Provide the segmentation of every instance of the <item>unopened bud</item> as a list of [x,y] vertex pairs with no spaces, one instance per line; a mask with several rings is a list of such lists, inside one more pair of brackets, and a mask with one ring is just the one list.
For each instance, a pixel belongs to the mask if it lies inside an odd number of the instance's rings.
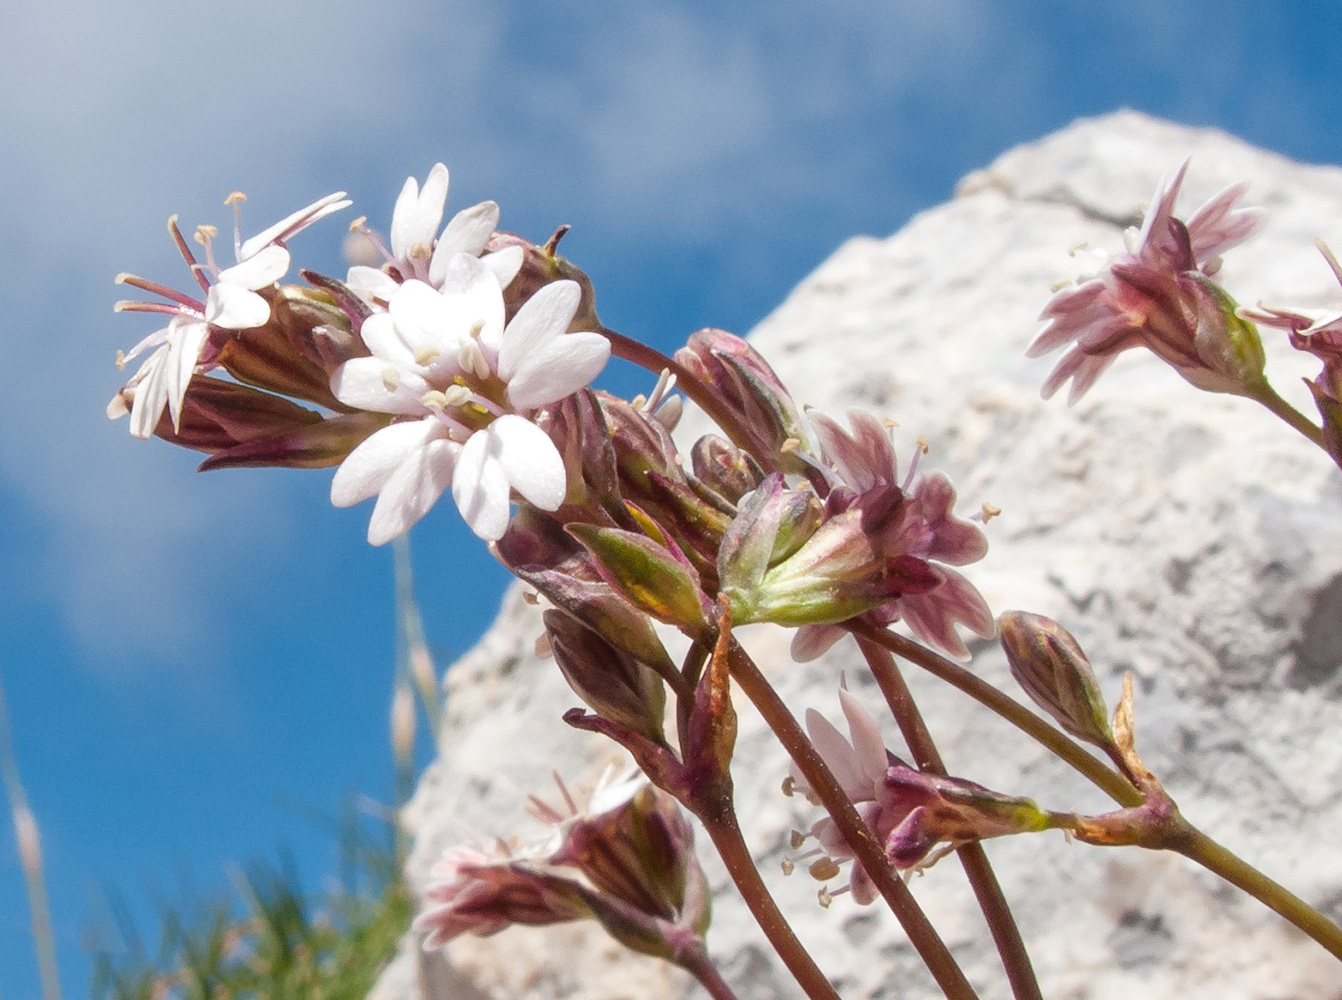
[[697,440],[691,450],[691,458],[694,475],[732,504],[737,504],[744,495],[759,486],[764,477],[758,465],[751,456],[720,436],[706,435]]
[[1071,634],[1057,623],[1046,617],[1019,611],[1009,611],[999,617],[1000,638],[1013,676],[1035,703],[1045,710],[1071,735],[1107,750],[1114,746],[1114,736],[1107,719],[1108,711],[1091,666],[1084,652]]
[[548,609],[543,615],[549,647],[562,673],[575,693],[598,715],[640,734],[658,743],[664,742],[662,725],[665,708],[665,689],[659,676],[650,668],[625,651],[618,648],[569,613]]

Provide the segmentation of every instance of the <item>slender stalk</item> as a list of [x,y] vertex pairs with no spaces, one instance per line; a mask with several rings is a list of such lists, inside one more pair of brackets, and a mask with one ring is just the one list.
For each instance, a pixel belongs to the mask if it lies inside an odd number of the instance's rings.
[[43,1000],[61,1000],[57,961],[38,829],[29,806],[14,752],[4,688],[0,683],[0,778],[9,800],[15,831],[15,841],[25,880]]
[[[958,665],[908,639],[881,629],[859,626],[854,631],[864,639],[868,639],[926,669],[982,703],[1032,737],[1084,775],[1123,806],[1136,808],[1145,802],[1142,793],[1040,717]],[[1180,818],[1180,829],[1168,838],[1163,846],[1189,858],[1255,897],[1342,960],[1342,928],[1276,882]]]
[[736,995],[722,977],[704,949],[696,949],[693,953],[682,957],[678,964],[692,975],[704,988],[713,1000],[737,1000]]
[[706,830],[749,909],[774,949],[810,1000],[839,1000],[837,993],[793,932],[762,879],[742,835],[734,812],[729,808],[715,815],[700,815]]
[[1271,386],[1264,382],[1262,389],[1253,397],[1273,413],[1317,446],[1326,450],[1322,430],[1278,394]]
[[696,404],[739,446],[744,447],[750,440],[739,426],[733,414],[723,406],[703,382],[672,358],[651,347],[603,326],[599,332],[610,341],[612,352],[615,356],[635,364],[657,376],[666,369],[676,376],[676,384]]
[[1113,771],[1065,734],[1038,715],[959,665],[909,639],[887,630],[858,623],[852,629],[855,634],[871,641],[923,668],[976,700],[1024,732],[1079,772],[1121,805],[1127,807],[1140,806],[1144,800],[1143,795],[1122,776]]
[[[990,930],[1016,1000],[1043,1000],[1029,955],[1012,913],[985,851],[979,843],[970,843],[958,848],[957,853]],[[903,676],[889,651],[867,639],[858,638],[858,643],[919,768],[930,773],[947,775],[944,763]]]
[[1185,821],[1186,833],[1169,845],[1171,849],[1196,862],[1257,899],[1312,938],[1337,958],[1342,959],[1342,928],[1282,886]]
[[782,700],[745,651],[733,642],[730,663],[732,677],[756,707],[794,761],[810,787],[830,814],[843,837],[901,924],[911,942],[948,1000],[976,1000],[977,995],[940,937],[906,886],[895,874],[883,851],[826,764]]

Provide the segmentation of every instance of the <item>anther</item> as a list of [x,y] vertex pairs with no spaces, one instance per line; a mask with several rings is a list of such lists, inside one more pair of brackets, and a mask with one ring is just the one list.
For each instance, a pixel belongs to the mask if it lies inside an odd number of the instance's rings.
[[783,876],[789,876],[795,871],[795,865],[790,859],[784,858],[781,862],[781,868]]
[[122,350],[118,349],[116,353],[115,363],[118,371],[123,371],[126,365],[125,355]]
[[539,659],[549,659],[552,655],[552,646],[548,633],[544,633],[536,639],[534,650],[535,656]]
[[359,216],[350,223],[349,230],[352,233],[356,233],[363,229],[367,218],[366,216]]
[[408,254],[408,259],[426,259],[432,257],[433,248],[431,243],[422,241],[416,243],[410,247]]
[[1001,509],[984,502],[981,509],[982,521],[985,524],[994,517],[998,516],[1002,513]]
[[837,876],[840,872],[839,866],[830,857],[822,857],[811,864],[808,869],[809,876],[818,881],[827,881]]
[[205,224],[198,225],[193,235],[194,240],[199,244],[203,246],[208,245],[209,241],[218,236],[218,230],[216,226]]
[[784,795],[790,797],[795,793],[796,787],[795,779],[790,775],[785,777],[782,783],[781,790]]
[[820,906],[825,909],[829,908],[833,899],[832,895],[826,888],[822,887],[818,892],[817,897]]
[[793,850],[798,850],[804,845],[806,838],[805,834],[798,830],[791,830],[789,840],[790,845]]
[[1050,291],[1055,293],[1072,284],[1072,279],[1066,278],[1061,278],[1050,284]]
[[381,374],[381,379],[384,386],[388,392],[393,392],[398,388],[400,380],[400,374],[398,370],[394,368],[385,368]]
[[415,353],[414,358],[415,362],[420,365],[425,365],[438,357],[440,353],[438,349],[427,345],[419,348]]
[[801,443],[800,439],[793,437],[789,437],[784,441],[780,447],[780,453],[790,453],[796,451],[799,447]]
[[1089,244],[1087,240],[1082,240],[1075,243],[1068,248],[1068,254],[1075,257],[1077,253],[1081,251],[1089,248]]
[[917,447],[921,453],[925,455],[929,452],[930,448],[928,440],[925,436],[919,436],[916,441]]
[[444,406],[458,407],[469,401],[472,397],[472,391],[464,386],[457,384],[449,387],[441,393],[444,401]]
[[230,206],[247,201],[247,196],[242,191],[234,191],[225,199],[224,206]]

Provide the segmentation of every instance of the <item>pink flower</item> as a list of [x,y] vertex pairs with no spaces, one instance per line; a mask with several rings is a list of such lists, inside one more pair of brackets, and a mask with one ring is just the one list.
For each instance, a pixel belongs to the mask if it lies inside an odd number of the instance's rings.
[[1235,304],[1211,278],[1220,268],[1220,254],[1249,238],[1264,221],[1264,209],[1234,209],[1248,183],[1234,184],[1207,201],[1186,223],[1174,215],[1174,208],[1188,161],[1184,161],[1168,184],[1163,177],[1156,189],[1142,227],[1129,242],[1129,251],[1112,258],[1097,276],[1056,293],[1040,315],[1047,323],[1026,352],[1034,358],[1072,344],[1042,386],[1041,394],[1047,399],[1070,378],[1069,403],[1076,403],[1122,351],[1145,346],[1174,367],[1190,383],[1205,390],[1251,395],[1261,382],[1264,358],[1255,330],[1235,315]]

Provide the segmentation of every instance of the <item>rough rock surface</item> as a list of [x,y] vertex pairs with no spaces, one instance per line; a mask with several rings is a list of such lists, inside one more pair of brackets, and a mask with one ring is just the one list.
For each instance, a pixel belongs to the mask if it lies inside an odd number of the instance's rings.
[[[856,404],[897,420],[901,456],[924,434],[933,464],[953,476],[966,512],[986,500],[1005,512],[988,526],[991,553],[968,571],[996,611],[1022,607],[1062,619],[1087,648],[1112,704],[1126,670],[1137,677],[1138,748],[1194,822],[1314,903],[1342,916],[1342,476],[1314,448],[1248,401],[1199,393],[1143,352],[1122,358],[1076,408],[1040,400],[1037,389],[1053,362],[1023,357],[1051,283],[1087,270],[1088,261],[1067,255],[1078,242],[1117,251],[1161,173],[1191,155],[1183,210],[1236,179],[1251,179],[1250,201],[1272,211],[1262,235],[1228,255],[1223,280],[1241,301],[1326,305],[1342,296],[1311,241],[1342,245],[1342,170],[1298,165],[1227,136],[1123,112],[1078,123],[965,178],[952,201],[918,216],[890,239],[856,238],[846,244],[754,331],[753,340],[801,400],[835,412]],[[1050,999],[1342,997],[1342,966],[1258,904],[1177,856],[1071,845],[1053,833],[987,844]],[[418,834],[409,872],[418,885],[442,848],[469,835],[525,831],[524,796],[546,790],[551,770],[589,779],[613,753],[596,737],[568,731],[559,716],[576,702],[553,665],[532,655],[540,616],[513,592],[486,638],[446,674],[449,711],[440,760],[427,772],[411,812]],[[888,911],[841,897],[823,911],[805,874],[780,875],[788,830],[815,820],[805,803],[778,794],[786,760],[745,703],[738,752],[739,808],[753,849],[786,910],[845,998],[938,996]],[[697,990],[679,971],[618,950],[594,924],[455,941],[447,959],[422,960],[411,940],[377,989],[379,1000],[417,1000],[426,981],[433,995],[469,998],[683,997]],[[952,772],[1059,809],[1103,810],[1104,800],[1034,745],[958,694],[913,671],[909,676]],[[912,886],[985,999],[1010,995],[958,865],[943,861]],[[718,893],[710,946],[742,999],[798,996],[711,858],[705,861]],[[879,708],[850,643],[810,666],[791,664],[782,633],[759,629],[750,638],[759,659],[796,712],[813,705],[837,718],[838,675]],[[1270,375],[1291,401],[1313,413],[1298,377],[1315,371],[1268,330]],[[1014,691],[996,644],[980,644],[971,668]]]

